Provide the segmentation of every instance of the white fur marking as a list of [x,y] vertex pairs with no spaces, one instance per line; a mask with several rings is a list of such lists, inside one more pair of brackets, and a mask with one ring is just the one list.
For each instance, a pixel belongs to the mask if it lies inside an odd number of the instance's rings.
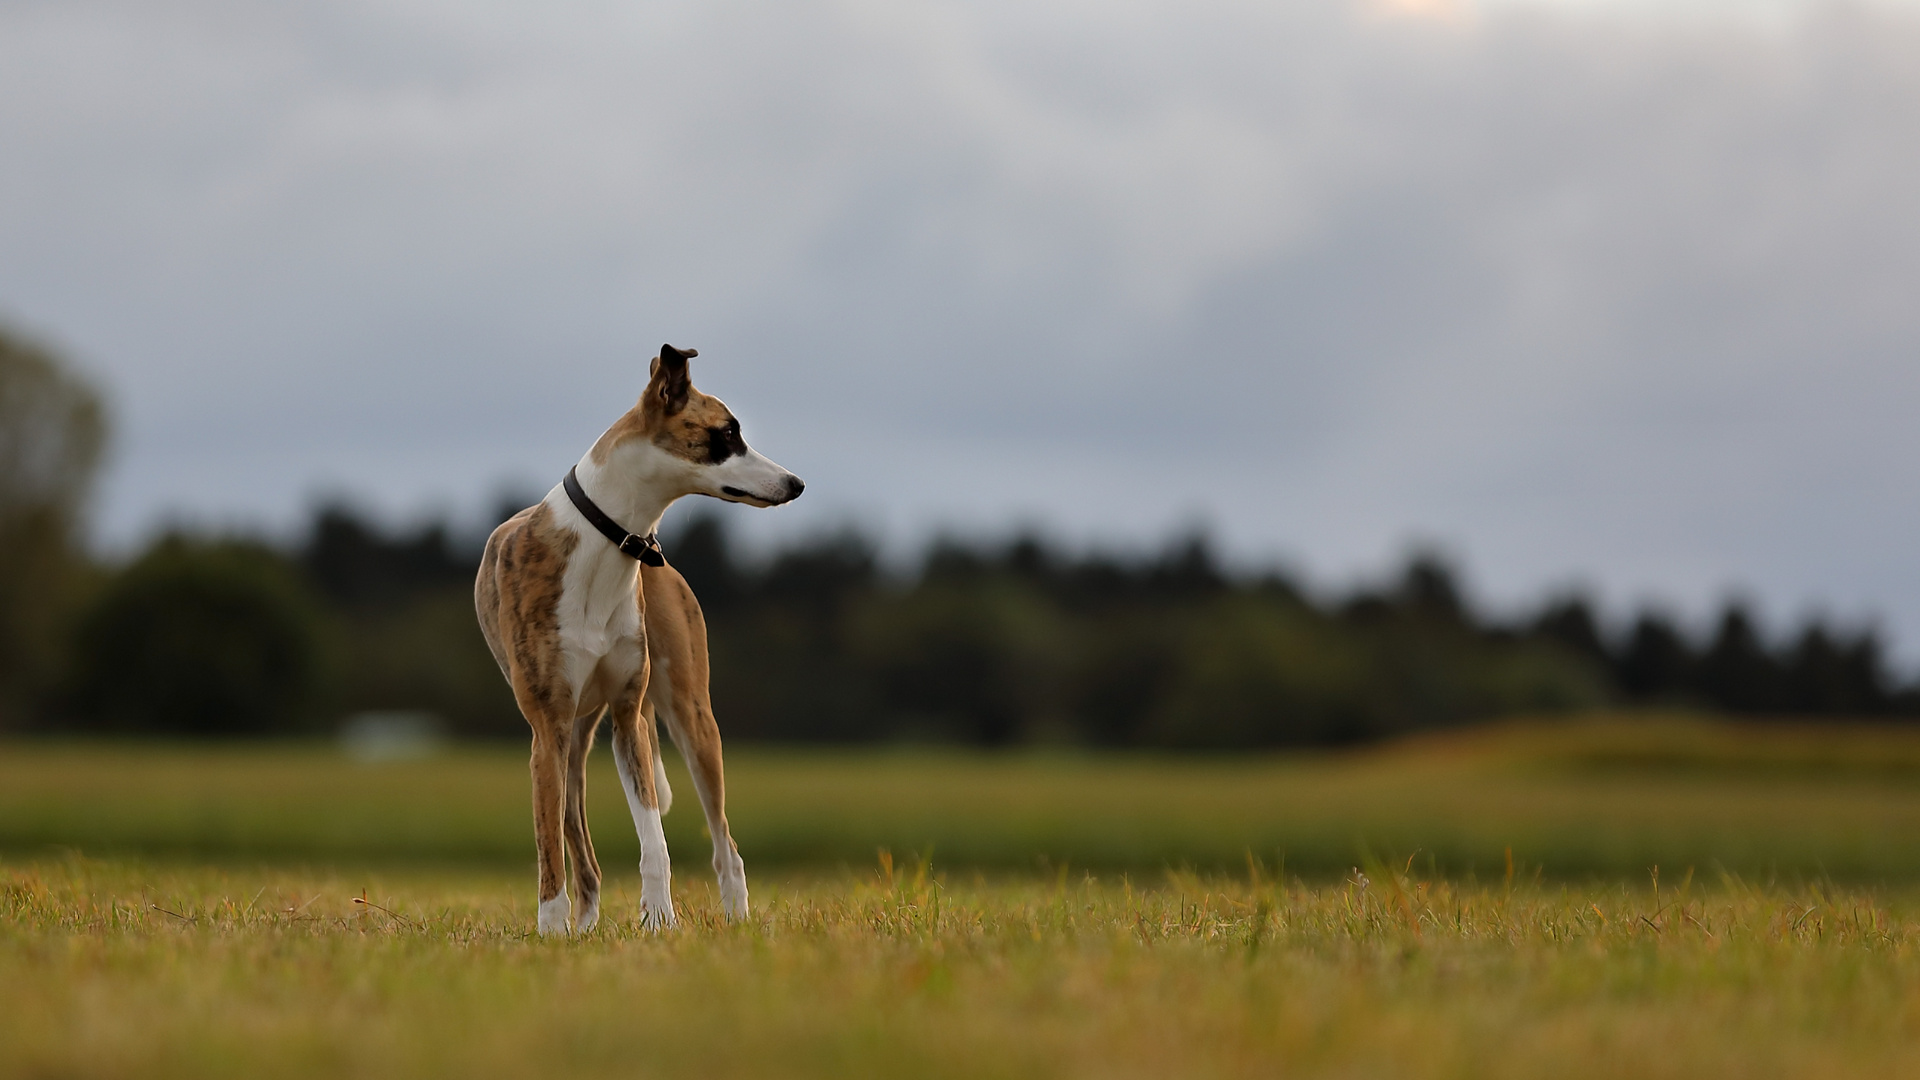
[[557,643],[563,652],[570,685],[577,701],[587,705],[597,670],[603,687],[623,685],[637,670],[642,656],[637,644],[641,624],[634,593],[638,564],[607,543],[572,505],[558,487],[545,500],[557,523],[580,537],[564,568],[557,614]]
[[[736,455],[717,465],[706,467],[704,478],[710,485],[706,493],[731,501],[769,506],[788,501],[792,496],[787,483],[793,478],[790,472],[749,447],[744,454]],[[748,499],[737,498],[724,492],[729,487],[747,493]]]
[[715,869],[724,912],[730,921],[743,921],[750,915],[750,906],[742,859],[729,842],[724,852],[720,851],[721,845],[716,842]]
[[658,809],[644,807],[634,774],[621,744],[626,740],[616,737],[615,762],[631,810],[642,851],[640,869],[642,880],[642,926],[647,929],[662,929],[674,927],[676,920],[671,898],[671,880],[670,861]]
[[589,900],[583,901],[583,909],[577,916],[575,920],[575,934],[585,934],[593,930],[597,924],[599,916],[599,899],[597,894]]
[[659,813],[663,816],[670,812],[673,802],[673,796],[664,765],[664,754],[656,753],[654,757],[654,769],[658,807]]
[[538,907],[537,927],[541,936],[565,935],[568,931],[569,897],[564,886],[554,898],[540,903]]

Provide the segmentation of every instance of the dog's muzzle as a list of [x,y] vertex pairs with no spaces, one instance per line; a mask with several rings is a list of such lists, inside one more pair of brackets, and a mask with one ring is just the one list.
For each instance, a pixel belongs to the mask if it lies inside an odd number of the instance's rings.
[[805,483],[797,476],[789,475],[785,482],[786,492],[777,496],[762,495],[731,486],[722,486],[722,493],[730,498],[746,501],[763,503],[770,506],[783,504],[797,498],[805,489]]

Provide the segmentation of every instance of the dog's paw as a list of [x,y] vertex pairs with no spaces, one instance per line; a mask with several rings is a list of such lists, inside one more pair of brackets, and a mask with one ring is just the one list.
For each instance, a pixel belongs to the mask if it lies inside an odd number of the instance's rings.
[[654,931],[672,929],[677,923],[669,886],[665,881],[648,881],[643,878],[641,905],[641,925],[643,929]]
[[553,898],[540,903],[538,908],[537,925],[539,934],[543,936],[565,936],[568,932],[569,899],[564,887],[559,894]]
[[663,931],[675,928],[677,924],[677,917],[670,901],[658,906],[652,906],[642,902],[640,925],[643,930],[652,931]]
[[598,896],[583,901],[582,909],[575,918],[575,933],[584,934],[593,930],[597,924],[599,916]]
[[723,910],[727,919],[736,922],[745,920],[749,916],[750,907],[743,867],[736,856],[716,868],[716,876]]

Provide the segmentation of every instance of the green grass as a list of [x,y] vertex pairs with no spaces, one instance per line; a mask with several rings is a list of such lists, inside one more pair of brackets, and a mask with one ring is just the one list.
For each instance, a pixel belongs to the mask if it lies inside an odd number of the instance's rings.
[[[989,755],[931,751],[782,752],[738,749],[728,757],[733,829],[749,867],[868,865],[877,848],[932,854],[942,867],[1003,869],[1238,870],[1252,856],[1309,876],[1340,875],[1370,853],[1453,876],[1501,874],[1508,854],[1549,879],[1642,875],[1650,865],[1736,872],[1750,878],[1920,881],[1920,734],[1896,729],[1736,729],[1670,717],[1663,720],[1514,726],[1347,754],[1175,759],[1065,753]],[[317,865],[531,864],[532,834],[525,752],[513,747],[462,749],[428,761],[359,765],[328,746],[219,747],[0,743],[0,852],[33,856],[69,848],[88,854]],[[595,754],[587,800],[603,865],[632,867],[638,847],[607,753]],[[679,763],[671,767],[681,802],[666,819],[670,843],[688,872],[705,867],[704,827]]]
[[42,1077],[729,1076],[1116,1077],[1898,1077],[1920,1070],[1920,892],[1750,886],[1734,881],[1568,887],[1467,885],[1374,867],[1367,885],[1158,875],[1151,883],[1073,874],[998,880],[908,871],[760,877],[754,919],[727,927],[704,881],[680,889],[681,928],[655,937],[634,930],[635,891],[616,885],[604,928],[578,941],[532,939],[525,881],[482,871],[337,875],[309,871],[223,870],[75,859],[0,863],[0,1075]]
[[657,936],[637,930],[637,846],[603,754],[589,796],[609,890],[601,929],[576,941],[536,939],[525,759],[514,749],[466,749],[427,761],[368,767],[320,746],[0,744],[0,1077],[476,1076],[1379,1077],[1888,1077],[1920,1075],[1920,735],[1889,729],[1738,729],[1668,718],[1497,728],[1346,755],[1166,760],[1102,755],[736,752],[730,760],[735,828],[747,859],[756,912],[744,926],[721,922],[691,801],[669,814],[681,927]]

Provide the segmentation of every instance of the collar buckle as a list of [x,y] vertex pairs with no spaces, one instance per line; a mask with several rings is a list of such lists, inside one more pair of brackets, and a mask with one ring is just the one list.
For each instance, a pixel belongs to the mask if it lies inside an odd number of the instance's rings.
[[622,553],[647,565],[657,567],[664,565],[664,558],[656,538],[651,534],[645,536],[629,533],[616,545]]
[[568,498],[586,520],[623,554],[648,566],[661,567],[666,564],[656,537],[651,533],[644,536],[631,533],[611,520],[586,494],[577,479],[576,470],[570,469],[563,483]]

